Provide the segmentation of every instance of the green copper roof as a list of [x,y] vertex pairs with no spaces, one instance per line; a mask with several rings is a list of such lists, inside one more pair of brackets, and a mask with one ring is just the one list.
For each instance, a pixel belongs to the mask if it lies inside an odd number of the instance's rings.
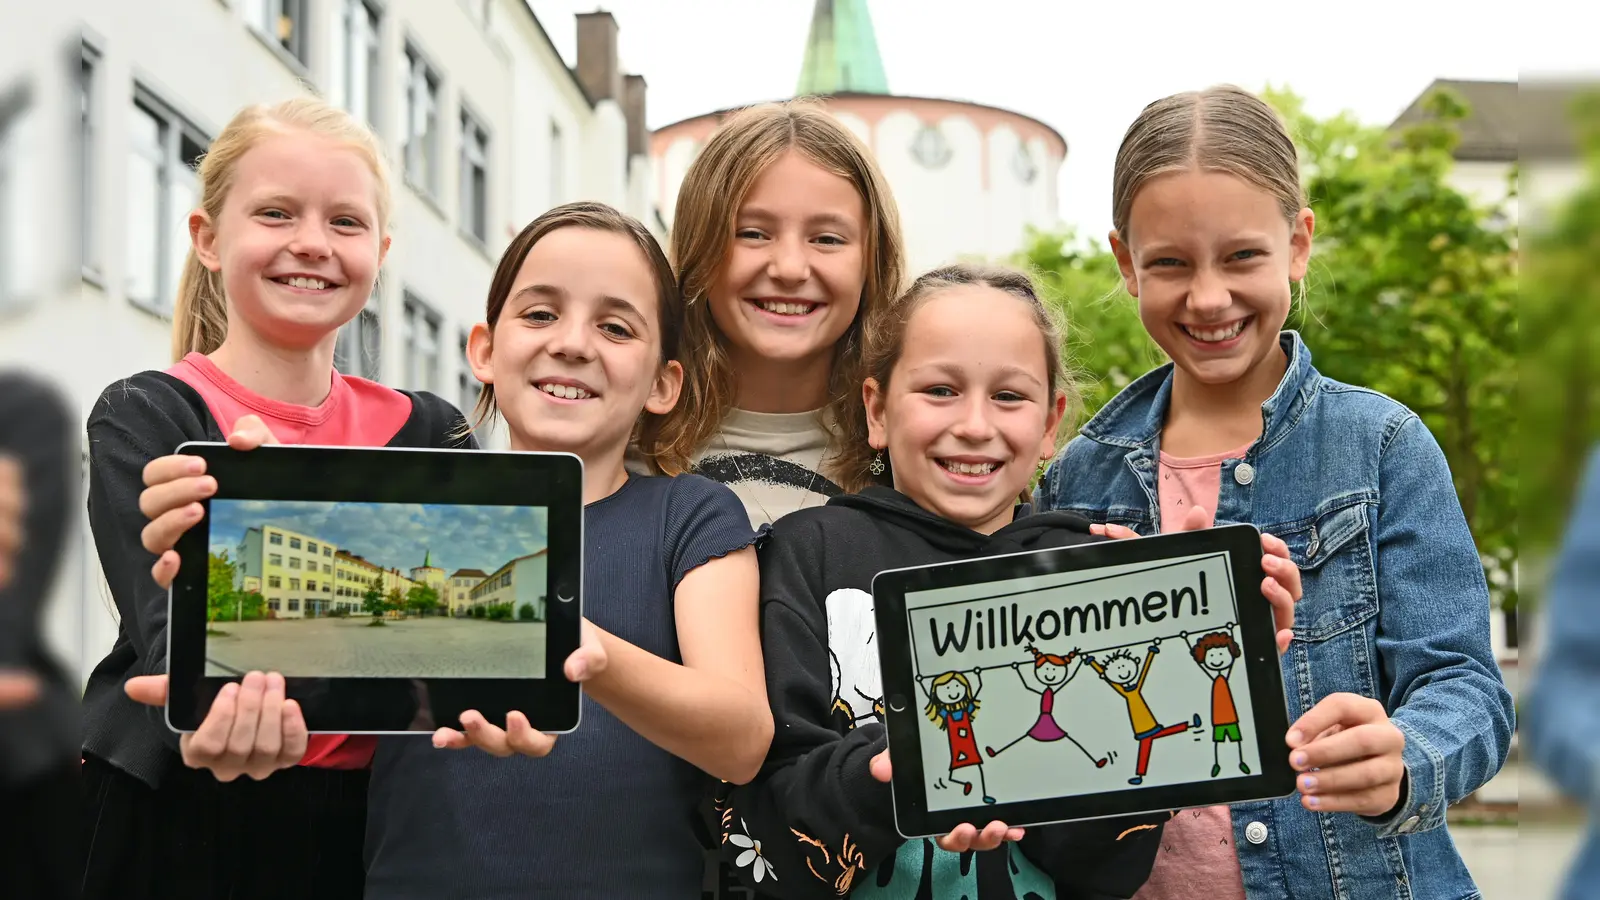
[[889,94],[888,85],[865,0],[816,0],[810,31],[796,93],[801,96],[852,92],[859,93]]

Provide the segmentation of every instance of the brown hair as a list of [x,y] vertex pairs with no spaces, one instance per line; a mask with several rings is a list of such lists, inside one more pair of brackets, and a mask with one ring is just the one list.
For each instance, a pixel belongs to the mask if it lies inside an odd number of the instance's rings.
[[1193,169],[1229,173],[1275,195],[1286,220],[1292,222],[1306,204],[1300,177],[1297,150],[1282,119],[1270,105],[1250,92],[1231,85],[1218,85],[1203,90],[1174,94],[1148,104],[1128,128],[1116,156],[1113,177],[1113,223],[1119,237],[1127,241],[1130,210],[1138,191],[1152,178],[1170,172]]
[[[963,286],[984,286],[1006,293],[1027,304],[1041,333],[1047,368],[1046,384],[1053,398],[1058,391],[1067,394],[1068,405],[1062,426],[1074,421],[1082,401],[1062,357],[1063,328],[1056,310],[1040,298],[1035,282],[1024,272],[1007,267],[962,263],[937,268],[918,277],[904,293],[878,312],[867,325],[862,378],[871,377],[884,389],[888,387],[893,369],[903,353],[905,336],[912,316],[929,299],[942,290]],[[879,454],[866,442],[866,410],[857,403],[860,438],[839,448],[839,484],[846,492],[854,492],[871,484],[892,485],[892,462],[883,455],[884,472],[880,475],[871,475],[869,467]]]
[[1229,631],[1217,631],[1204,636],[1192,647],[1192,655],[1196,662],[1203,664],[1206,653],[1211,649],[1226,648],[1234,659],[1240,658],[1241,650]]
[[[556,230],[569,227],[584,228],[625,236],[633,240],[652,269],[656,289],[662,364],[677,358],[684,324],[684,309],[670,263],[656,239],[641,223],[605,204],[589,202],[577,202],[554,207],[533,220],[511,241],[499,261],[488,292],[485,318],[491,337],[527,255],[538,241]],[[658,453],[661,417],[643,412],[634,438],[646,460],[654,464]],[[472,416],[474,428],[479,427],[497,412],[493,385],[483,384]]]
[[[823,419],[834,435],[834,447],[864,444],[866,435],[861,403],[863,328],[872,313],[898,293],[903,276],[904,252],[898,211],[886,180],[869,151],[853,133],[817,105],[802,100],[752,106],[736,112],[718,127],[688,170],[679,190],[672,234],[672,256],[679,268],[678,285],[687,302],[684,399],[664,418],[657,432],[661,470],[671,475],[687,470],[693,457],[715,435],[736,400],[736,378],[723,335],[714,322],[706,296],[724,264],[739,209],[756,178],[785,153],[794,149],[822,168],[848,180],[862,197],[865,214],[865,279],[858,315],[837,344]],[[824,473],[836,479],[843,471],[836,460],[829,460]]]
[[[370,167],[376,183],[375,201],[380,235],[387,235],[392,203],[388,170],[381,147],[370,129],[350,114],[315,97],[304,96],[271,105],[259,104],[242,108],[212,142],[201,159],[198,171],[199,205],[215,224],[220,218],[240,160],[262,137],[298,131],[338,140],[357,152]],[[179,361],[189,352],[212,353],[222,344],[227,332],[227,310],[222,275],[203,266],[191,244],[184,264],[173,311],[172,361]]]

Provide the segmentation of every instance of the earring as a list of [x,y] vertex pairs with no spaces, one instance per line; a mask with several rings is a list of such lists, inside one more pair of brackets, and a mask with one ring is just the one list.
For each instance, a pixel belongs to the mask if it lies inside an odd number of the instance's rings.
[[876,453],[868,468],[870,473],[875,476],[881,476],[885,470],[885,465],[883,459],[883,450],[879,449]]

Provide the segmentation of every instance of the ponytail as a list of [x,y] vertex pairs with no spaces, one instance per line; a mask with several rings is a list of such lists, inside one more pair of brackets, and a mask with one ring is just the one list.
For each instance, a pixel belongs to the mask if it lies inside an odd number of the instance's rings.
[[220,347],[227,333],[228,324],[225,298],[220,273],[211,271],[200,262],[192,246],[185,261],[173,312],[172,354],[174,363],[179,362],[190,352],[209,354]]

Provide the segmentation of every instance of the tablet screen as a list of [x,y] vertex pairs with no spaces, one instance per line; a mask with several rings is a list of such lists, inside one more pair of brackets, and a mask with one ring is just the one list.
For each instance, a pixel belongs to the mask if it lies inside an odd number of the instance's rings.
[[1262,770],[1242,637],[1233,562],[1226,551],[906,592],[905,605],[916,684],[926,809],[932,812],[1241,778]]
[[546,677],[545,636],[548,596],[547,507],[401,503],[214,499],[210,505],[205,676],[236,677],[252,670],[282,672],[286,677],[523,679]]

